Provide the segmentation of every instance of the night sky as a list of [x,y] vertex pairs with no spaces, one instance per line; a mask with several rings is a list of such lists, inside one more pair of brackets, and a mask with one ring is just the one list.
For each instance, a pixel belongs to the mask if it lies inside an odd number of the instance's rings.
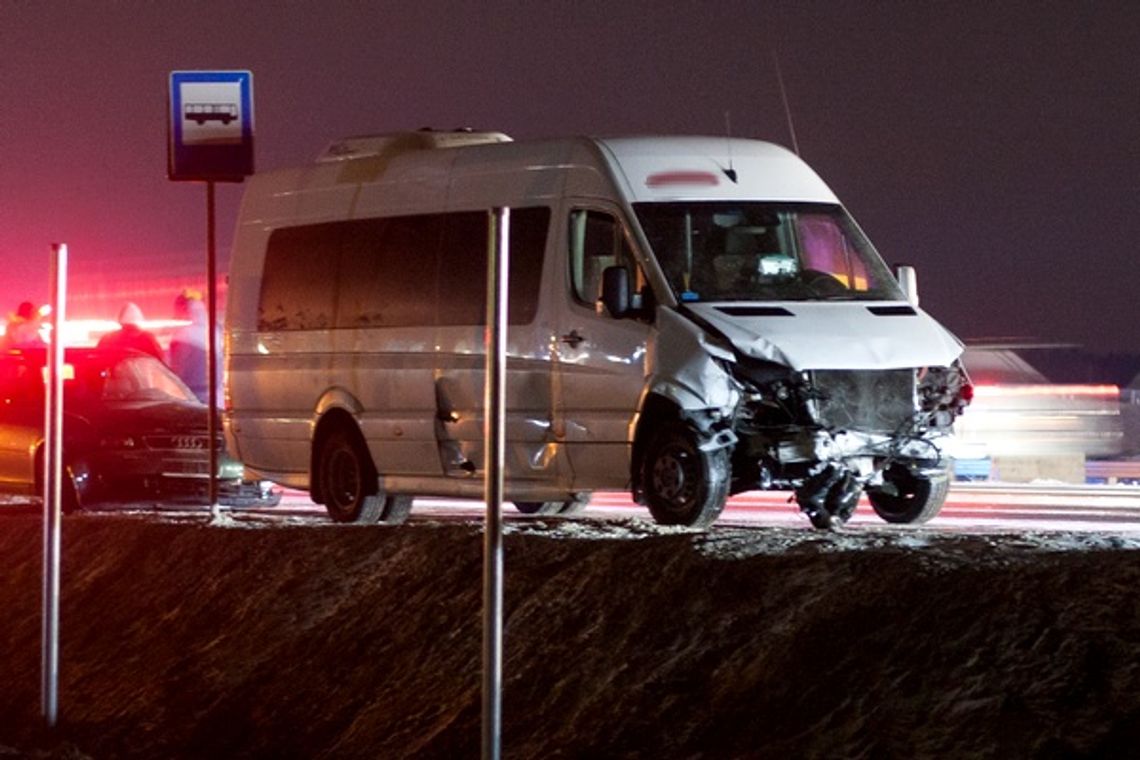
[[[247,69],[253,71],[258,169],[306,163],[335,137],[424,127],[497,129],[519,138],[580,134],[724,134],[729,111],[732,134],[792,145],[773,60],[778,51],[801,153],[835,190],[889,262],[917,265],[922,304],[964,339],[1000,336],[1078,343],[1092,350],[1140,352],[1140,267],[1140,2],[600,2],[473,3],[459,2],[121,2],[0,0],[0,312],[26,298],[47,299],[49,243],[68,242],[74,268],[112,267],[150,255],[180,272],[205,263],[205,193],[203,186],[166,179],[166,94],[172,70]],[[218,193],[220,255],[227,256],[241,185],[224,185]]]

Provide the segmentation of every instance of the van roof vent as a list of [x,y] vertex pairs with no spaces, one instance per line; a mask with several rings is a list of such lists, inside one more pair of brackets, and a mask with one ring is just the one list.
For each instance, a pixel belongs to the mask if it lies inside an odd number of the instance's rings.
[[343,138],[332,143],[317,158],[318,163],[343,161],[415,150],[451,148],[493,143],[511,142],[512,138],[502,132],[476,131],[468,129],[459,129],[452,131],[437,131],[429,129],[414,131],[358,136]]

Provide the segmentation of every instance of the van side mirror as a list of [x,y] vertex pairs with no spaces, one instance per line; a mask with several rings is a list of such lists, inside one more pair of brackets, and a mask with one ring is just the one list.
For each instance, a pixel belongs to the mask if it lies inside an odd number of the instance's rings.
[[630,310],[629,277],[629,271],[622,266],[611,266],[603,269],[602,291],[599,305],[614,318],[624,318]]
[[909,265],[901,265],[897,267],[896,275],[900,285],[908,302],[914,306],[918,305],[919,300],[918,296],[916,271],[914,267]]

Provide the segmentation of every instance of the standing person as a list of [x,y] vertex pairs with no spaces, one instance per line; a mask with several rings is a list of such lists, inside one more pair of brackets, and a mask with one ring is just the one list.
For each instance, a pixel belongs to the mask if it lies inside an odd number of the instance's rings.
[[10,315],[5,330],[3,342],[3,349],[41,348],[46,345],[40,332],[41,324],[37,310],[32,302],[26,301],[19,304],[16,312]]
[[[170,345],[170,365],[173,370],[203,403],[208,403],[209,379],[207,367],[208,337],[208,313],[200,293],[186,288],[175,298],[174,313],[176,319],[187,320],[191,323],[180,327],[172,337]],[[220,380],[217,387],[221,388]],[[220,371],[216,374],[220,377]]]
[[126,351],[136,351],[149,354],[161,361],[165,362],[164,352],[154,335],[146,331],[141,325],[144,318],[141,309],[132,302],[127,302],[120,311],[118,319],[121,329],[105,334],[98,342],[97,347],[103,349]]

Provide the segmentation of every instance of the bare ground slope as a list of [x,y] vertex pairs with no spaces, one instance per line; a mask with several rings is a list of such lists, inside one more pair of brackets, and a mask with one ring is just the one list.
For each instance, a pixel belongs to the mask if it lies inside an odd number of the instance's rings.
[[[506,758],[589,757],[1131,757],[1140,740],[1140,549],[1132,541],[1059,535],[950,537],[919,530],[870,530],[830,535],[792,529],[669,531],[632,521],[551,520],[513,524],[506,538],[506,624],[502,748]],[[19,755],[108,758],[391,758],[478,757],[480,745],[482,532],[478,525],[415,520],[402,527],[291,526],[251,528],[80,515],[65,520],[59,727],[52,735],[39,730],[41,520],[31,513],[0,519],[0,553],[6,565],[0,588],[0,745]]]

